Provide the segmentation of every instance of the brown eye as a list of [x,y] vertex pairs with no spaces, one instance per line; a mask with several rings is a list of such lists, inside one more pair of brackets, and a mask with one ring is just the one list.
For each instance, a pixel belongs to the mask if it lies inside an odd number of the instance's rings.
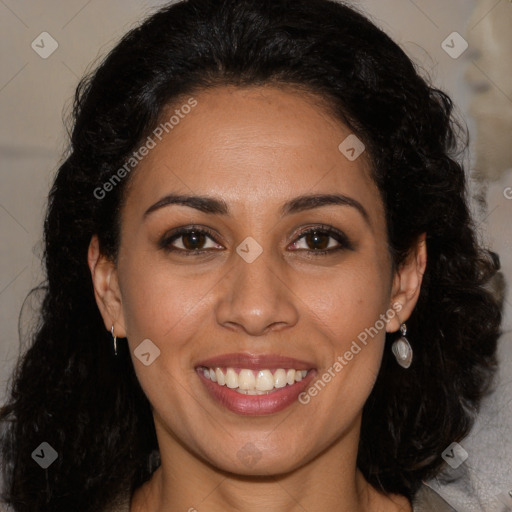
[[304,236],[304,239],[309,249],[314,250],[326,250],[329,246],[329,241],[331,237],[326,233],[318,231],[311,231]]
[[205,229],[191,228],[180,228],[170,235],[166,237],[160,242],[160,246],[166,250],[180,253],[184,255],[191,255],[205,253],[206,251],[223,249],[223,246],[217,243],[214,237],[214,235]]
[[305,251],[315,255],[325,255],[334,253],[341,250],[354,250],[354,245],[343,232],[331,227],[319,227],[311,228],[303,232],[292,245],[293,250]]
[[204,233],[194,231],[190,231],[190,232],[181,236],[183,245],[185,249],[190,250],[195,250],[202,249],[204,244],[206,240],[206,237]]

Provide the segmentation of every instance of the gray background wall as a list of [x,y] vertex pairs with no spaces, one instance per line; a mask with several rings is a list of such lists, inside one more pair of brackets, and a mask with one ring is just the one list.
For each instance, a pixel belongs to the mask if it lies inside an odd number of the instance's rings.
[[[0,70],[0,109],[2,122],[0,126],[0,229],[2,236],[0,259],[0,399],[19,351],[17,327],[19,312],[27,292],[42,280],[39,257],[45,203],[51,181],[66,144],[63,116],[68,112],[77,81],[136,21],[164,3],[160,1],[110,0],[72,0],[66,1],[0,0],[1,65]],[[506,0],[363,0],[352,2],[368,13],[376,23],[389,33],[432,79],[436,85],[450,93],[471,131],[472,141],[468,167],[478,179],[474,187],[489,203],[488,210],[475,209],[482,237],[501,255],[505,276],[512,277],[511,229],[512,199],[512,113],[512,4]],[[461,510],[505,510],[506,497],[500,495],[512,489],[512,470],[508,460],[512,460],[511,431],[512,376],[508,370],[512,358],[511,321],[512,299],[508,288],[506,298],[505,333],[501,341],[500,352],[503,367],[496,393],[488,400],[471,436],[462,443],[471,456],[457,471],[464,484],[449,484],[450,476],[430,484]],[[440,45],[455,30],[469,42],[469,48],[459,58],[452,58]],[[41,58],[30,44],[43,32],[48,32],[58,43],[58,49],[46,59]],[[476,494],[483,508],[472,508]],[[465,496],[473,498],[465,504]]]

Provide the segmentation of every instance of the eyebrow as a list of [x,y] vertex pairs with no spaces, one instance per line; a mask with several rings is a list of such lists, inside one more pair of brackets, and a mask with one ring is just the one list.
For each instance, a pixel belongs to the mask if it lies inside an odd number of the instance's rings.
[[[334,205],[346,206],[351,207],[357,210],[368,224],[370,224],[369,214],[359,201],[346,195],[338,194],[318,194],[314,195],[305,195],[294,198],[283,205],[280,210],[281,217],[292,214],[325,206]],[[147,217],[151,213],[164,207],[175,204],[190,207],[205,213],[219,215],[229,215],[230,211],[228,206],[224,200],[207,196],[197,196],[174,194],[169,194],[161,199],[146,210],[143,217]]]

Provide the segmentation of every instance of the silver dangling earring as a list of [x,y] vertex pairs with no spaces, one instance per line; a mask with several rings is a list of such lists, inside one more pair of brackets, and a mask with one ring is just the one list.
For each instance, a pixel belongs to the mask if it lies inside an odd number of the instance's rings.
[[112,325],[111,330],[111,334],[113,339],[114,353],[116,357],[117,355],[117,338],[114,333],[114,326]]
[[407,329],[406,324],[402,322],[400,329],[402,336],[398,339],[392,344],[392,351],[399,365],[404,368],[409,368],[412,362],[413,355],[413,351],[411,346],[409,342],[406,337]]

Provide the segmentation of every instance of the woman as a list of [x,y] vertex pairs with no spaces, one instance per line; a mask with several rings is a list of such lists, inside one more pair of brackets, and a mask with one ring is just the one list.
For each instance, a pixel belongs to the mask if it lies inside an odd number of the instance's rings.
[[450,98],[424,81],[399,47],[363,16],[343,4],[322,0],[188,0],[162,9],[124,37],[95,73],[80,84],[76,96],[71,147],[51,190],[45,228],[47,279],[40,326],[16,373],[10,400],[2,409],[5,500],[16,511],[285,511],[389,511],[452,510],[422,483],[441,471],[444,451],[468,433],[481,398],[492,379],[501,311],[485,285],[499,267],[497,257],[478,245],[467,203],[464,170],[456,159],[457,143]]

